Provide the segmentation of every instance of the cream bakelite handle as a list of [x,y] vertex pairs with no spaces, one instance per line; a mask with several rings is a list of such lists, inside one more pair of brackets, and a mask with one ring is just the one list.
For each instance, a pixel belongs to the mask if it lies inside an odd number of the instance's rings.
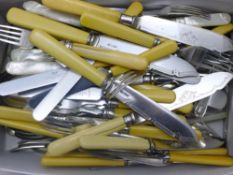
[[83,149],[91,149],[98,150],[111,149],[130,150],[144,151],[149,150],[150,146],[148,140],[141,138],[134,138],[130,139],[128,138],[114,137],[98,135],[93,136],[93,135],[91,136],[84,136],[80,138],[80,144]]
[[233,31],[233,24],[228,24],[226,25],[221,26],[217,27],[216,26],[213,30],[212,28],[212,31],[220,34],[224,34],[223,35],[228,33],[232,31]]
[[147,67],[148,63],[142,56],[132,55],[134,54],[129,54],[117,51],[110,50],[101,48],[94,47],[80,44],[73,44],[72,50],[81,56],[87,58],[102,62],[114,65],[117,65],[129,68],[129,69],[140,70],[145,70]]
[[171,151],[169,152],[180,154],[196,155],[216,155],[227,156],[227,149],[223,148],[215,148],[213,149],[208,149],[194,150],[190,150],[178,151],[180,150],[175,151]]
[[156,37],[137,30],[129,27],[106,19],[97,15],[89,13],[85,13],[81,16],[80,21],[81,25],[82,25],[88,28],[104,33],[108,35],[138,44],[144,46],[149,47],[153,47]]
[[115,131],[118,131],[125,128],[126,127],[125,122],[123,118],[119,117],[119,118],[114,119],[103,123],[99,125],[81,131],[70,135],[52,142],[48,145],[47,154],[50,156],[61,156],[80,147],[80,139],[82,136],[89,135],[94,135],[103,134],[107,135],[110,134]]
[[81,15],[84,13],[92,13],[103,17],[106,19],[111,20],[117,22],[119,21],[121,14],[120,12],[99,6],[98,5],[87,2],[80,0],[42,0],[42,3],[50,8],[60,11],[77,15]]
[[106,74],[98,70],[71,50],[67,48],[61,43],[57,40],[47,33],[41,30],[33,30],[30,36],[30,41],[36,46],[42,50],[55,58],[55,59],[64,64],[69,68],[75,72],[79,73],[80,74],[91,81],[95,84],[99,86],[103,85],[104,82],[106,78]]
[[43,156],[41,160],[41,164],[42,166],[51,167],[120,167],[125,165],[125,162],[122,160],[115,160],[105,159],[90,157],[55,157]]
[[[139,55],[145,58],[148,62],[149,63],[156,60],[161,59],[164,57],[176,52],[178,48],[177,43],[174,41],[168,40],[161,43],[161,44],[150,49],[140,54]],[[112,67],[111,68],[111,73],[115,76],[119,75],[128,71],[130,70],[119,66],[114,66]]]
[[141,2],[136,1],[132,3],[131,4],[128,8],[124,13],[125,15],[132,16],[137,16],[143,12],[143,6]]
[[50,131],[44,128],[44,127],[37,123],[31,122],[27,122],[11,120],[0,119],[0,125],[8,127],[25,131],[40,135],[46,136],[54,138],[59,138],[63,137],[63,135],[55,132]]
[[32,112],[27,110],[20,109],[9,107],[4,106],[0,106],[0,119],[13,120],[17,121],[32,122],[37,122],[33,119],[32,115]]
[[30,29],[40,29],[47,32],[52,35],[60,39],[64,39],[69,40],[76,42],[85,44],[88,43],[89,37],[89,33],[86,32],[62,23],[60,22],[55,21],[51,19],[34,14],[35,13],[28,12],[18,8],[12,8],[8,11],[7,15],[7,19],[9,23],[25,28]]
[[233,166],[233,158],[226,156],[217,156],[199,155],[187,155],[174,153],[170,153],[170,162],[179,163],[188,163],[195,164],[206,165],[223,166]]

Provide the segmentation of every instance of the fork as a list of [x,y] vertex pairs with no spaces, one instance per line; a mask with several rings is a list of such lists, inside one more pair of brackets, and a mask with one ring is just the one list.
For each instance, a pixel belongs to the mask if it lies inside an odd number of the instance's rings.
[[213,50],[209,50],[205,48],[201,47],[187,47],[189,48],[184,48],[180,50],[178,54],[183,58],[188,61],[201,73],[211,73],[215,72],[224,71],[228,72],[233,73],[233,53],[231,52],[227,52],[221,53]]
[[143,15],[162,16],[172,16],[170,17],[179,16],[196,16],[204,18],[209,19],[210,15],[209,14],[210,12],[204,9],[199,8],[197,7],[184,5],[180,5],[178,6],[166,6],[160,9],[150,10],[145,11],[144,10]]
[[11,44],[25,48],[33,48],[33,46],[28,39],[31,31],[17,27],[12,26],[8,25],[0,25],[0,41]]

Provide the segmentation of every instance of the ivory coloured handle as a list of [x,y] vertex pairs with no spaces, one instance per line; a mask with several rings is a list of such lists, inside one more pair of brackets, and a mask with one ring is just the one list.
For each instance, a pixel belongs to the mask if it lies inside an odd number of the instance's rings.
[[89,38],[89,33],[86,32],[71,26],[47,18],[18,8],[11,8],[8,12],[7,14],[7,18],[8,22],[17,26],[18,26],[29,29],[39,29],[43,30],[56,37],[60,39],[64,39],[69,40],[76,42],[85,44],[88,42]]
[[[149,63],[156,60],[161,59],[164,57],[176,52],[178,48],[176,41],[166,40],[159,45],[152,48],[140,54],[139,55],[144,57]],[[127,69],[119,66],[115,66],[111,67],[111,73],[115,76],[126,72],[130,70]]]
[[147,68],[148,62],[141,56],[116,51],[100,48],[90,46],[79,44],[73,44],[72,50],[78,54],[80,56],[94,60],[110,64],[115,65],[123,66],[124,67],[135,70],[144,70]]
[[82,136],[89,135],[95,135],[105,133],[105,134],[109,134],[107,131],[111,130],[111,132],[114,132],[114,128],[116,129],[115,131],[121,130],[122,129],[126,127],[125,124],[124,119],[122,118],[115,118],[115,119],[108,121],[96,126],[81,131],[62,138],[50,143],[48,146],[47,153],[50,156],[60,156],[70,152],[80,147],[80,140],[79,140]]
[[53,9],[60,11],[77,15],[81,15],[84,13],[91,13],[102,16],[103,17],[106,19],[111,20],[117,22],[119,21],[121,15],[120,12],[99,6],[95,4],[79,0],[42,0],[42,3],[47,6]]
[[99,86],[103,85],[104,82],[106,78],[106,75],[102,72],[98,70],[71,50],[67,48],[61,43],[57,40],[47,33],[41,30],[33,30],[30,36],[30,41],[36,46],[42,50],[55,58],[55,59],[64,64],[69,68],[75,72],[79,73],[80,74],[95,84]]
[[137,30],[121,24],[111,21],[108,20],[102,17],[98,16],[94,14],[89,13],[85,13],[81,16],[80,21],[81,25],[82,25],[88,28],[104,33],[108,35],[138,44],[144,46],[149,47],[153,47],[154,43],[156,39],[155,37],[151,35]]
[[88,149],[93,150],[91,149],[98,150],[111,149],[130,150],[145,151],[149,150],[150,146],[148,140],[141,138],[128,138],[114,137],[98,135],[92,136],[88,135],[90,136],[84,136],[80,138],[80,144],[83,149]]

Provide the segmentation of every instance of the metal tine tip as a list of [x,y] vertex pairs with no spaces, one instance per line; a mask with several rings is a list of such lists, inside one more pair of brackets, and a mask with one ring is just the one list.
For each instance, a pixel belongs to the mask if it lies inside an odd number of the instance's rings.
[[11,44],[16,45],[18,45],[19,47],[21,38],[22,37],[23,29],[20,28],[7,25],[0,25],[0,41]]
[[21,31],[21,33],[24,29],[17,27],[6,25],[1,25],[0,23],[0,28],[10,29],[18,31]]

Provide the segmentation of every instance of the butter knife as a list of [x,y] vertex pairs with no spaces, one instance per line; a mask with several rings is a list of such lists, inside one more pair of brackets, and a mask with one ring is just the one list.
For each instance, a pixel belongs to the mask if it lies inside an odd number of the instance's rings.
[[5,96],[15,94],[26,91],[42,87],[50,85],[55,84],[60,81],[62,77],[66,72],[66,70],[64,69],[58,69],[56,70],[50,71],[37,74],[29,76],[23,77],[22,77],[4,82],[0,83],[0,94],[1,96]]
[[33,111],[32,115],[35,120],[40,121],[44,120],[49,114],[63,98],[72,88],[81,78],[81,75],[75,73],[71,71],[67,71],[63,78],[59,81],[56,85],[48,94],[38,105]]

